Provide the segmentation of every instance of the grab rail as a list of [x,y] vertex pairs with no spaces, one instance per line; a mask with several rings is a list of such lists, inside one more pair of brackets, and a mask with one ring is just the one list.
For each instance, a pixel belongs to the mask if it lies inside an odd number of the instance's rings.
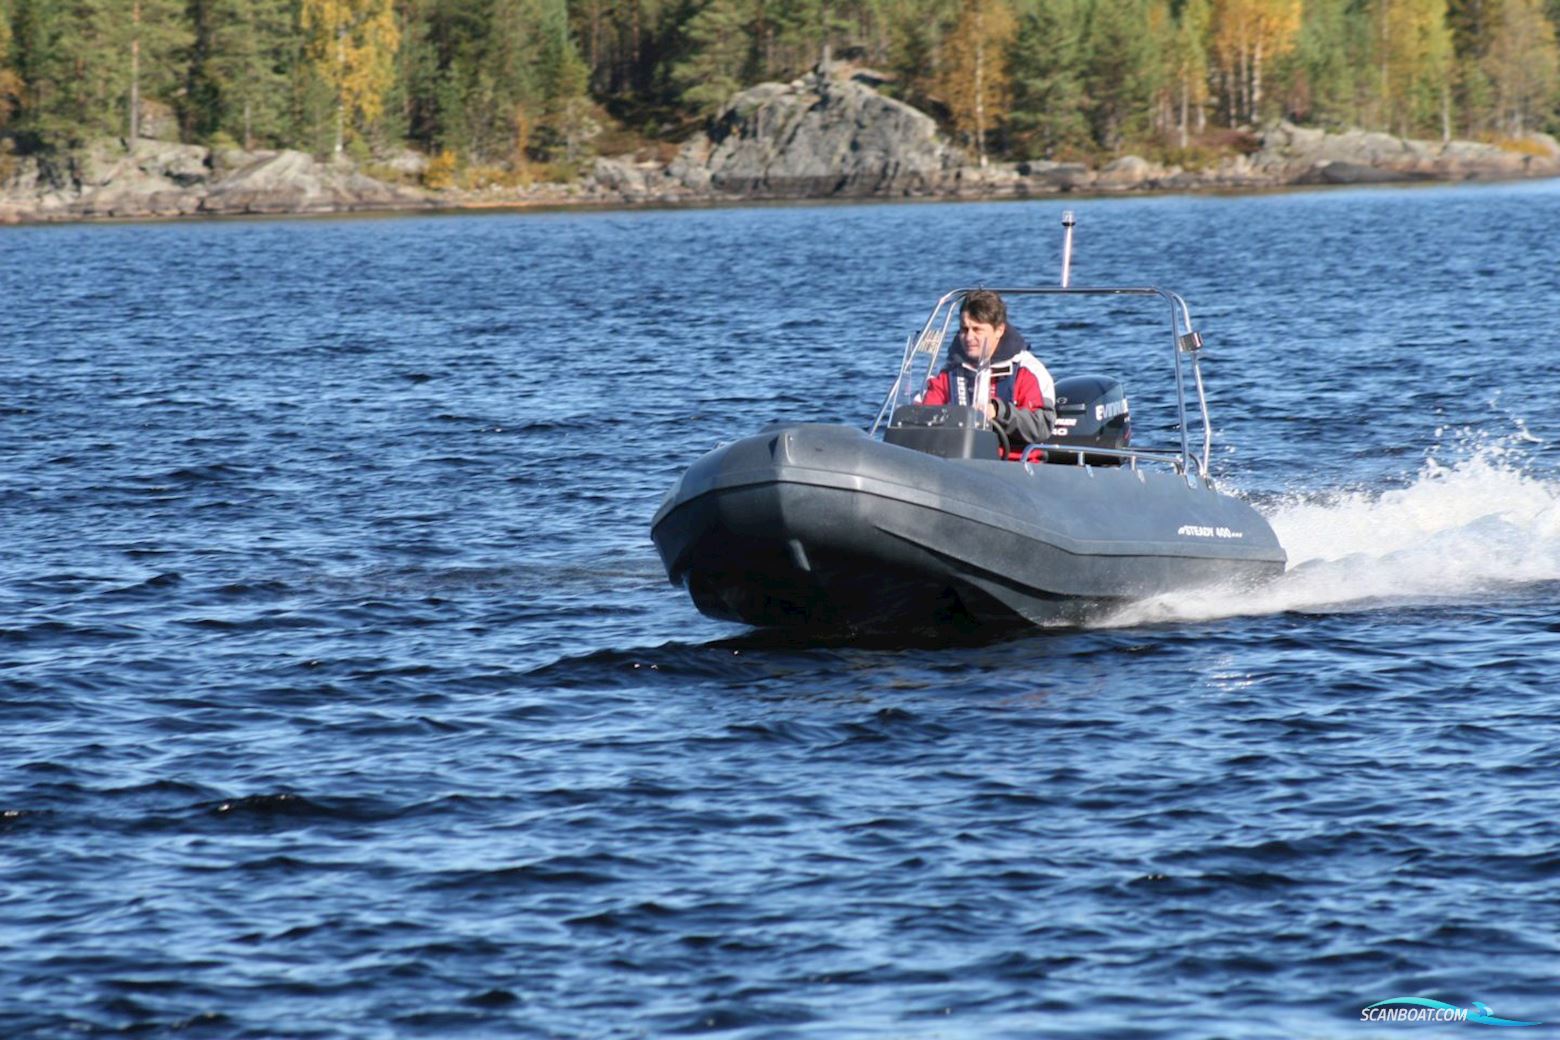
[[1026,445],[1019,457],[1028,469],[1032,464],[1028,458],[1032,451],[1039,451],[1045,454],[1076,455],[1079,465],[1085,465],[1086,456],[1117,458],[1131,461],[1134,469],[1139,460],[1168,465],[1178,474],[1186,473],[1182,456],[1174,452],[1150,449],[1120,449],[1048,442],[1037,442]]

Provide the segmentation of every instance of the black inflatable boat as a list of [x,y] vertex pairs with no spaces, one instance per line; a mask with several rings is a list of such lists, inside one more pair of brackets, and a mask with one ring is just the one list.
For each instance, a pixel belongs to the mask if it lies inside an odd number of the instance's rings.
[[[1127,398],[1117,379],[1080,375],[1056,381],[1057,424],[1047,443],[1024,445],[1017,461],[1006,461],[982,409],[918,404],[918,393],[937,368],[966,289],[947,293],[906,348],[897,378],[870,432],[838,425],[802,424],[773,427],[705,454],[684,473],[653,517],[651,533],[672,583],[685,584],[697,608],[709,616],[760,625],[886,632],[954,622],[1076,624],[1125,602],[1170,591],[1217,584],[1246,585],[1282,573],[1287,558],[1269,525],[1250,505],[1218,489],[1209,475],[1210,425],[1199,363],[1202,341],[1180,296],[1158,288],[1037,288],[996,290],[1010,303],[1042,297],[1138,297],[1167,304],[1180,444],[1167,450],[1133,447]],[[1186,373],[1189,368],[1201,414],[1202,451],[1193,453],[1188,430]]]

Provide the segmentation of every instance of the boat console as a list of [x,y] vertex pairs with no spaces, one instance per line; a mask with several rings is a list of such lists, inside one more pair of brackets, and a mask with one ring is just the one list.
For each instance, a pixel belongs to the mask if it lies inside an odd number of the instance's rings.
[[[1127,398],[1118,380],[1105,376],[1085,374],[1056,381],[1056,419],[1052,440],[1069,448],[1102,448],[1120,452],[1129,446],[1131,429]],[[998,438],[979,409],[961,406],[934,406],[913,403],[896,406],[884,431],[884,442],[944,458],[958,459],[1003,457]],[[1036,450],[1029,460],[1063,464],[1120,465],[1124,456]]]
[[999,444],[997,434],[990,429],[983,413],[978,409],[965,406],[934,406],[918,404],[905,404],[896,409],[883,437],[885,442],[943,458],[978,458],[991,459],[999,457]]

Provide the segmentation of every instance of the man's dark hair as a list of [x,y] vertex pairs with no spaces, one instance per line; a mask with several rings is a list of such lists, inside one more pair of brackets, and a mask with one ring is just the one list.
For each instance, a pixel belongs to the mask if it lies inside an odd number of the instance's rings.
[[973,321],[990,325],[994,328],[1005,325],[1007,315],[1005,303],[997,293],[987,290],[974,290],[964,297],[961,307],[960,315]]

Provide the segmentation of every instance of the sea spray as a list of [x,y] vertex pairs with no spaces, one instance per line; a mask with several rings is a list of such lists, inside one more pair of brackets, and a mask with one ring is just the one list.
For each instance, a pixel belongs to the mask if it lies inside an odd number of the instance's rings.
[[1464,599],[1499,589],[1560,581],[1560,477],[1538,475],[1523,468],[1521,452],[1510,443],[1486,444],[1449,466],[1430,456],[1410,484],[1390,490],[1341,490],[1296,494],[1263,509],[1290,558],[1284,576],[1252,589],[1217,587],[1159,596],[1128,606],[1105,621],[1111,626],[1268,614],[1288,611],[1335,612],[1364,609],[1383,604],[1412,604]]

